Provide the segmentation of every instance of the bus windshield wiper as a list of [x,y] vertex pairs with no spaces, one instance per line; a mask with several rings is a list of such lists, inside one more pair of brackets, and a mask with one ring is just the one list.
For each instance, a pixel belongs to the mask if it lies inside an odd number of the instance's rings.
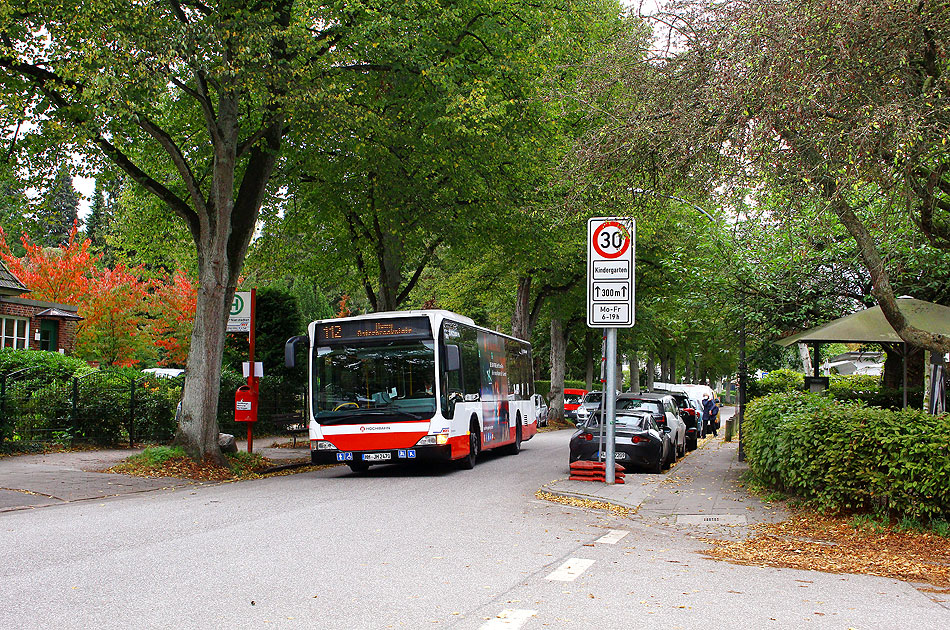
[[398,414],[416,420],[428,420],[430,419],[410,412],[395,408],[391,404],[384,407],[378,407],[370,409],[363,413],[370,415],[381,415]]
[[323,412],[334,414],[331,416],[318,416],[316,419],[319,424],[324,425],[345,424],[359,422],[359,417],[372,416],[380,416],[395,415],[419,421],[428,420],[430,418],[425,417],[406,411],[395,408],[391,406],[382,407],[354,409],[348,409],[346,413],[334,412]]

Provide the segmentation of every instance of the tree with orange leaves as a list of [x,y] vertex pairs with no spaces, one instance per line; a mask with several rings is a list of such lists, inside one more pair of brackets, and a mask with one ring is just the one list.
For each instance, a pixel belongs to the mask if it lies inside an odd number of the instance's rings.
[[184,366],[187,360],[197,301],[197,288],[184,271],[178,269],[169,281],[155,283],[153,290],[153,313],[155,317],[152,330],[155,345],[160,349],[159,360],[160,365]]
[[51,302],[78,306],[89,292],[89,283],[94,274],[99,256],[89,252],[89,240],[76,240],[78,225],[74,222],[68,238],[68,242],[58,247],[47,248],[31,241],[25,233],[20,239],[27,253],[22,259],[14,256],[6,240],[6,235],[0,227],[0,254],[10,271],[31,290],[31,298]]
[[113,269],[95,270],[89,285],[89,292],[81,298],[79,314],[84,318],[76,332],[76,353],[83,358],[96,360],[105,364],[128,367],[154,355],[155,351],[150,334],[148,317],[149,283],[140,279],[142,265],[131,269],[119,264]]
[[97,266],[100,257],[89,252],[90,240],[76,240],[77,227],[74,223],[67,243],[57,248],[44,248],[23,235],[22,240],[27,255],[20,259],[13,255],[6,241],[6,236],[0,228],[0,254],[10,269],[31,291],[31,297],[41,300],[78,306],[80,316],[84,318],[77,328],[75,353],[80,357],[107,365],[131,366],[154,357],[163,349],[162,364],[183,364],[186,359],[196,301],[196,288],[184,272],[178,270],[170,281],[142,280],[143,265],[130,268],[120,264],[112,269]]

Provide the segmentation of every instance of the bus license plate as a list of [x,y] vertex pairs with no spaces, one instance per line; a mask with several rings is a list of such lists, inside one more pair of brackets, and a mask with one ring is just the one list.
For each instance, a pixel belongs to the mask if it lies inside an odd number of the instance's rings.
[[370,453],[366,454],[363,454],[363,461],[383,461],[391,459],[391,453]]

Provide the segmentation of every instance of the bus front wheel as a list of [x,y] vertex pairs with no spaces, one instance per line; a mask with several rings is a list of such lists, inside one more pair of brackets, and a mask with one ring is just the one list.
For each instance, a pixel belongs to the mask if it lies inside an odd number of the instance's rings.
[[474,468],[476,461],[481,449],[481,445],[480,432],[477,423],[473,421],[470,427],[469,442],[470,452],[458,463],[462,469],[470,470]]

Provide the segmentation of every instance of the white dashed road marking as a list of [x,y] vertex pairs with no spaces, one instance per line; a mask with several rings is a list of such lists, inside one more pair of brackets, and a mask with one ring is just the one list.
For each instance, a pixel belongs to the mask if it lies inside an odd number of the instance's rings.
[[527,620],[537,614],[537,611],[531,610],[505,609],[495,618],[488,621],[481,626],[478,630],[516,630],[522,627]]
[[576,558],[571,558],[546,577],[547,580],[562,581],[573,581],[587,569],[594,564],[595,560]]
[[615,544],[625,537],[630,532],[627,530],[610,530],[609,533],[603,536],[596,541],[597,543],[608,544]]

